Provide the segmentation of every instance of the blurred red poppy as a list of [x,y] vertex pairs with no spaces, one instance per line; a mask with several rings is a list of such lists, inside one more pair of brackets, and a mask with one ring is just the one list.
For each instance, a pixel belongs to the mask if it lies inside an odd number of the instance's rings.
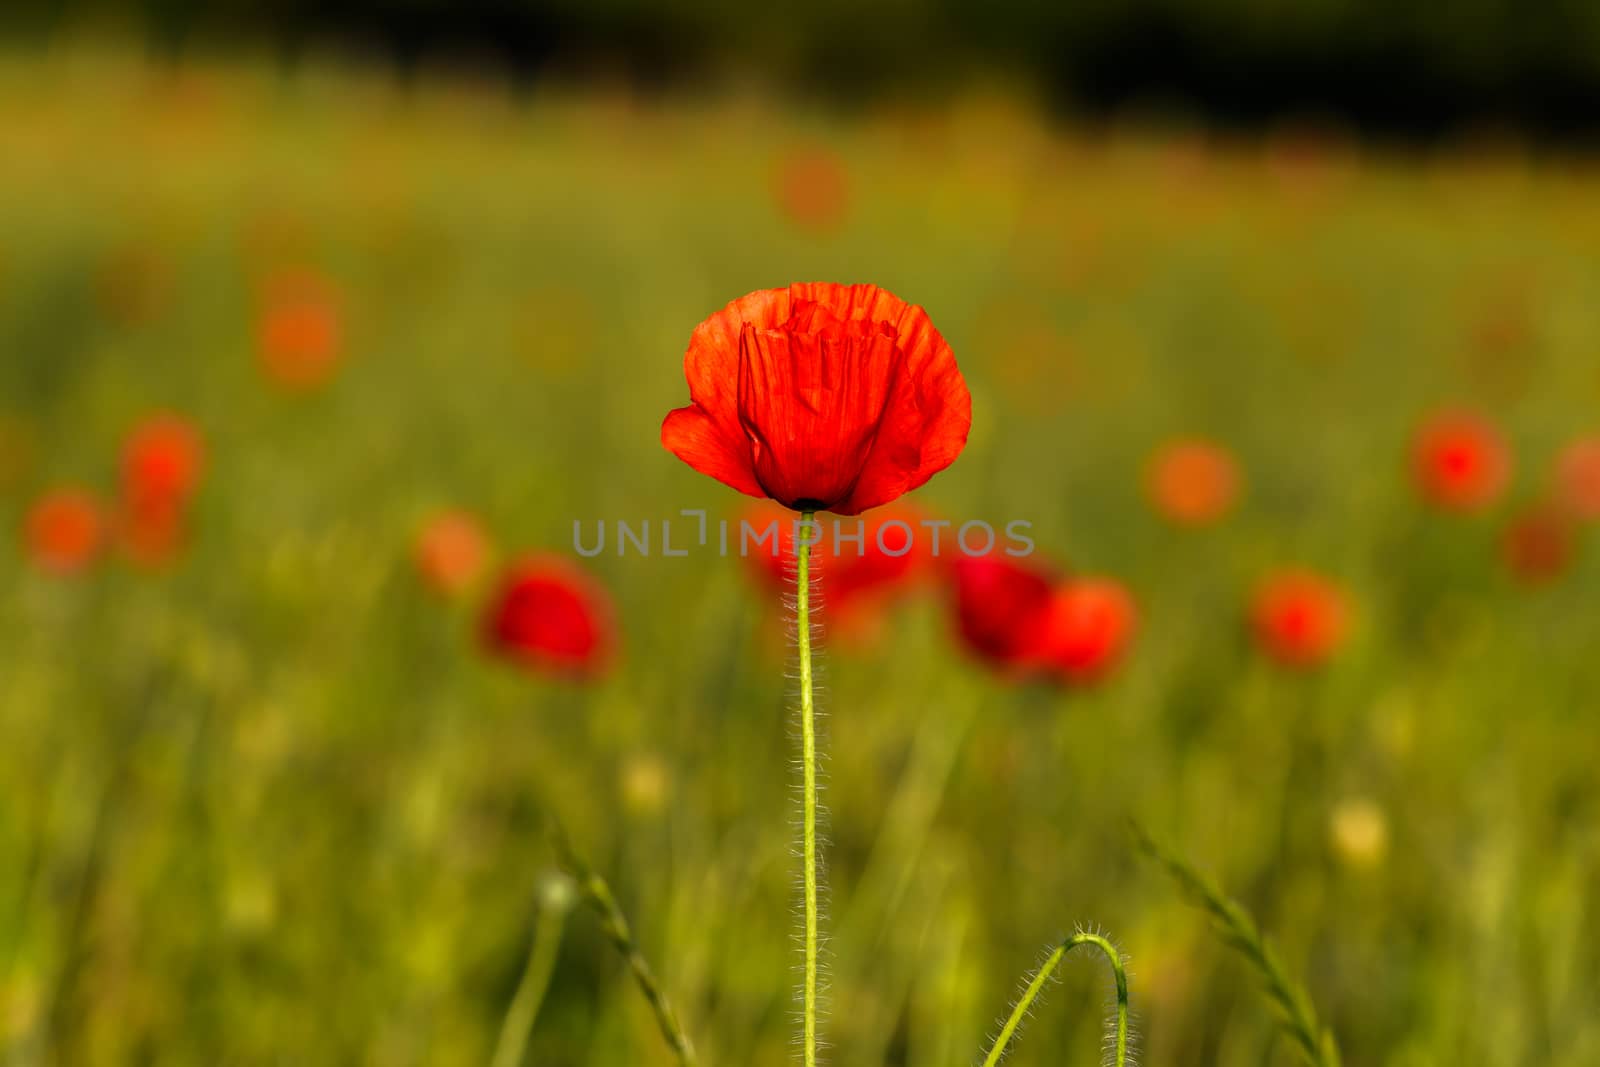
[[774,195],[780,211],[796,227],[820,233],[835,230],[844,222],[849,206],[849,182],[844,165],[837,155],[825,149],[811,148],[790,152],[779,159],[774,170]]
[[502,578],[484,621],[484,632],[492,650],[527,668],[589,678],[602,673],[612,660],[615,646],[609,598],[599,584],[569,561],[555,556],[531,556],[512,566]]
[[429,587],[446,595],[460,594],[474,584],[482,572],[489,556],[489,544],[482,527],[472,515],[464,511],[454,510],[435,514],[423,524],[417,536],[414,552],[418,572]]
[[848,516],[890,502],[950,465],[964,447],[971,422],[971,399],[951,351],[924,311],[875,286],[811,283],[751,293],[731,303],[695,328],[684,361],[692,404],[669,413],[662,426],[662,444],[694,468],[748,495],[769,497],[794,510],[829,510]]
[[1421,491],[1431,502],[1445,509],[1460,511],[1476,510],[1488,505],[1501,493],[1509,480],[1511,463],[1509,450],[1497,431],[1487,420],[1468,412],[1451,411],[1436,415],[1421,427],[1413,443],[1413,468]]
[[292,390],[312,389],[325,384],[333,374],[343,349],[343,334],[337,296],[330,284],[312,273],[293,272],[273,277],[264,288],[257,323],[257,346],[262,368],[274,383]]
[[193,425],[180,416],[163,413],[148,418],[136,426],[125,442],[122,453],[122,488],[124,504],[136,507],[146,504],[186,500],[198,484],[202,468],[203,452],[200,435]]
[[1534,505],[1513,518],[1502,534],[1500,545],[1502,558],[1514,577],[1530,585],[1545,584],[1561,576],[1571,564],[1577,548],[1572,517],[1560,508],[1547,503]]
[[1329,579],[1307,570],[1289,570],[1271,576],[1257,588],[1251,610],[1251,620],[1257,641],[1267,654],[1285,665],[1304,668],[1316,666],[1327,660],[1344,641],[1347,625],[1347,606],[1343,592]]
[[1217,521],[1231,509],[1238,495],[1240,479],[1237,465],[1231,453],[1221,445],[1199,438],[1173,440],[1162,447],[1151,460],[1146,473],[1146,490],[1151,503],[1162,516],[1176,523],[1187,525],[1201,525]]
[[1600,434],[1579,439],[1566,446],[1557,460],[1556,480],[1559,500],[1572,515],[1585,520],[1600,520]]
[[1121,658],[1134,633],[1137,615],[1132,598],[1122,584],[1107,578],[1084,577],[1069,579],[1056,590],[1050,608],[1045,651],[1048,663],[1065,681],[1082,683],[1096,680],[1104,676]]
[[[896,598],[912,589],[918,580],[930,572],[933,562],[919,513],[900,507],[891,507],[860,520],[819,520],[811,555],[823,603],[842,634],[864,636],[881,618],[882,610]],[[765,503],[751,506],[741,519],[759,537],[776,522],[779,538],[759,546],[752,544],[745,556],[754,574],[770,588],[778,592],[792,590],[794,584],[796,515],[775,505]]]
[[982,659],[1008,673],[1027,673],[1042,666],[1055,605],[1054,590],[1058,576],[1033,563],[992,554],[983,556],[958,556],[952,568],[957,629],[965,645]]
[[187,510],[190,497],[199,484],[203,466],[203,448],[198,430],[181,416],[165,413],[146,418],[127,437],[122,450],[121,487],[116,520],[117,540],[130,559],[142,565],[155,566],[168,562],[180,552],[187,539]]
[[83,489],[64,486],[45,494],[28,510],[24,525],[24,539],[30,558],[42,569],[61,574],[79,571],[94,561],[102,545],[104,526],[101,508],[93,496]]

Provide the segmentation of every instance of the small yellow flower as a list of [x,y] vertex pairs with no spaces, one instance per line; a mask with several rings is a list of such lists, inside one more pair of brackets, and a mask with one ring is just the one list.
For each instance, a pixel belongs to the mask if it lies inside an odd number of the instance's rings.
[[634,816],[648,816],[659,812],[664,804],[670,789],[670,772],[658,756],[651,753],[636,753],[626,758],[619,772],[619,787],[625,808]]
[[1335,850],[1344,862],[1354,867],[1372,868],[1380,865],[1386,855],[1388,844],[1388,823],[1384,810],[1369,798],[1351,798],[1340,802],[1330,814],[1330,838]]

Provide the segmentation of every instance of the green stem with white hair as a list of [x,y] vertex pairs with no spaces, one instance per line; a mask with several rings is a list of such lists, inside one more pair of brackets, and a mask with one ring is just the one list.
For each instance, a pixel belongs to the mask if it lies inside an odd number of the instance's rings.
[[1097,949],[1107,958],[1114,976],[1116,991],[1116,1010],[1107,1050],[1115,1056],[1111,1061],[1113,1067],[1126,1067],[1129,1053],[1129,999],[1126,973],[1120,952],[1106,937],[1081,930],[1058,945],[1031,978],[984,1060],[982,1067],[996,1067],[1002,1060],[1027,1015],[1066,954],[1078,946],[1087,946]]
[[802,530],[796,530],[796,625],[802,745],[802,797],[804,950],[803,975],[803,1067],[815,1067],[817,1038],[818,949],[817,800],[817,753],[811,646],[810,583],[811,531],[814,512],[807,510],[801,515]]

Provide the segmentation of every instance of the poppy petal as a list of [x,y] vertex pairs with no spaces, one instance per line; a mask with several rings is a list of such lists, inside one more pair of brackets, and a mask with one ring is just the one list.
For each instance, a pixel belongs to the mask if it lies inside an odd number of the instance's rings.
[[982,658],[1004,669],[1024,671],[1037,667],[1045,654],[1054,578],[1049,572],[992,556],[962,557],[954,565],[956,614],[959,631],[967,646]]
[[903,355],[903,371],[897,391],[885,406],[887,414],[861,476],[849,498],[833,510],[843,514],[855,514],[887,502],[923,484],[954,461],[966,445],[971,426],[971,398],[951,350],[922,307],[908,304],[874,285],[838,286],[816,283],[791,287],[806,299],[824,299],[840,317],[886,323],[895,331],[896,345]]
[[767,496],[757,480],[751,464],[749,442],[737,424],[728,432],[707,411],[696,404],[669,412],[662,425],[661,436],[662,445],[696,470],[720,481],[739,492],[758,497]]
[[829,506],[849,496],[873,450],[891,390],[896,390],[901,357],[887,333],[879,330],[796,332],[745,327],[741,340],[739,387],[740,420],[750,440],[755,475],[769,496],[792,508]]
[[717,424],[729,430],[736,430],[738,425],[737,401],[741,335],[746,324],[762,329],[775,328],[789,317],[790,303],[787,289],[757,290],[735,300],[699,324],[693,331],[685,357],[685,374],[689,387],[691,400]]

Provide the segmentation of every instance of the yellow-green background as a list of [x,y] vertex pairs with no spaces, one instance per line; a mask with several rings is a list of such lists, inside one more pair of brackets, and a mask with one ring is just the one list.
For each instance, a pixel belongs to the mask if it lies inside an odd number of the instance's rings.
[[[402,87],[381,72],[314,60],[288,70],[246,60],[156,66],[121,48],[62,44],[0,63],[0,518],[14,531],[34,497],[59,481],[113,487],[120,438],[147,411],[176,408],[198,422],[209,446],[192,550],[172,573],[151,575],[114,562],[65,581],[0,551],[0,1044],[7,1064],[484,1064],[522,966],[549,854],[539,825],[554,810],[615,889],[709,1065],[776,1065],[790,1056],[794,946],[790,720],[774,603],[730,559],[602,557],[590,565],[616,600],[623,656],[607,681],[587,687],[529,677],[485,661],[474,640],[476,599],[446,606],[419,585],[408,554],[418,521],[444,505],[479,513],[503,554],[570,547],[572,520],[659,520],[696,506],[727,515],[736,496],[659,449],[659,419],[685,398],[680,355],[694,323],[736,295],[794,280],[874,281],[925,307],[954,347],[975,399],[971,445],[916,498],[946,516],[1031,521],[1042,553],[1131,585],[1143,624],[1125,668],[1089,692],[1010,688],[956,654],[937,596],[899,612],[879,645],[831,652],[826,674],[833,1064],[970,1063],[1047,941],[1083,920],[1106,927],[1128,952],[1146,1064],[1293,1063],[1249,975],[1126,840],[1130,815],[1210,871],[1255,911],[1356,1065],[1600,1063],[1599,572],[1587,558],[1550,589],[1525,591],[1505,575],[1494,546],[1511,508],[1538,495],[1561,444],[1600,425],[1600,172],[1494,141],[1410,156],[1297,133],[1229,143],[1172,127],[1048,128],[1004,92],[829,118],[750,96],[663,102],[614,90],[513,92],[491,79],[427,74]],[[643,1003],[588,915],[572,915],[528,1062],[640,1066],[670,1062]],[[1468,403],[1500,420],[1519,459],[1512,493],[1487,516],[1444,519],[1419,505],[1403,474],[1409,432],[1440,403]],[[263,382],[253,349],[254,286],[264,274],[311,268],[339,285],[348,357],[326,391],[289,397]],[[1262,663],[1240,624],[1249,587],[1287,562],[1337,575],[1358,607],[1353,638],[1329,671],[1298,678]],[[1198,431],[1236,448],[1248,481],[1241,509],[1217,530],[1180,533],[1148,514],[1139,471],[1159,441]],[[1104,973],[1078,960],[1025,1034],[1014,1063],[1093,1063],[1103,1020]],[[851,190],[847,219],[831,233],[796,227],[773,204],[773,169],[790,153],[836,152]],[[1380,813],[1388,847],[1363,857],[1330,830],[1352,808]]]

